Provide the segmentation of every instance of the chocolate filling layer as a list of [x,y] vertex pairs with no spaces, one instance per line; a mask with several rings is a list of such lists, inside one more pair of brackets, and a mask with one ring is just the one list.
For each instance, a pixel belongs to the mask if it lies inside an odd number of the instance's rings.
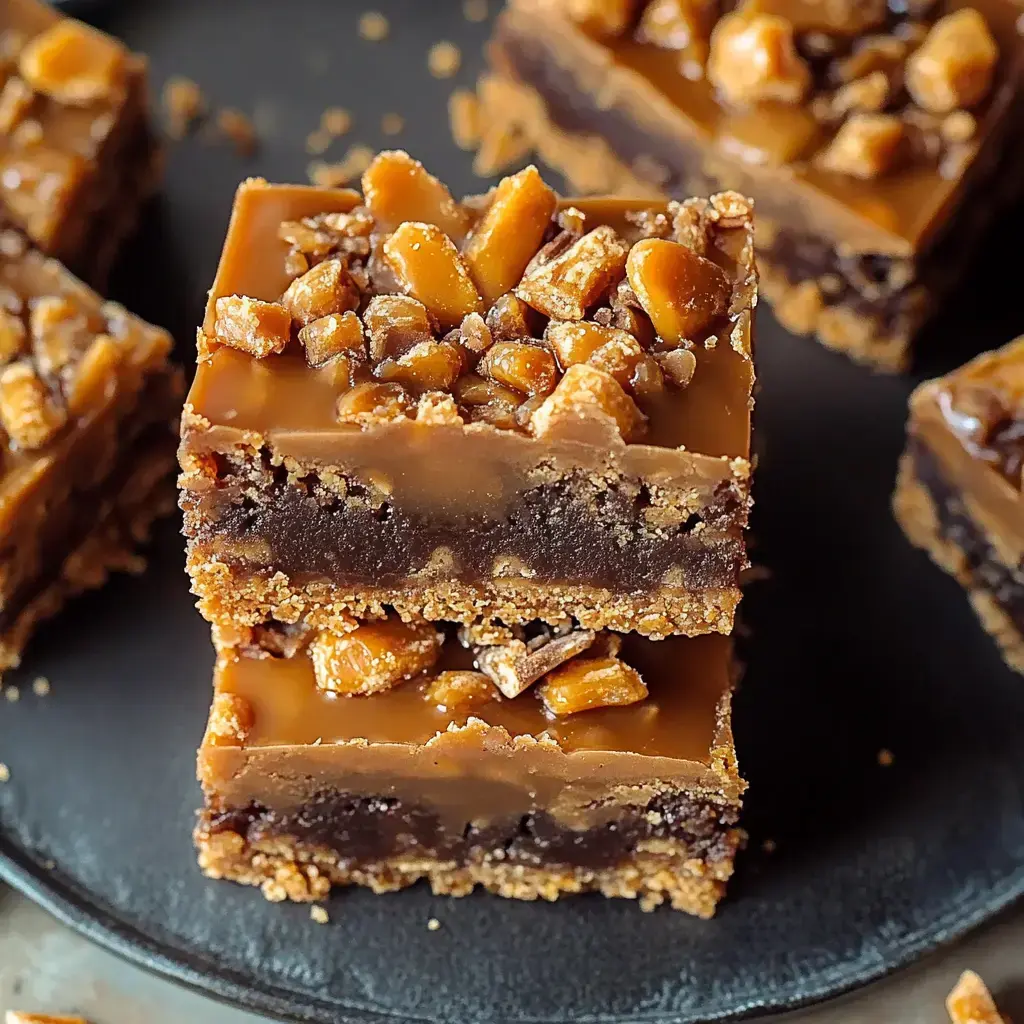
[[656,838],[674,839],[685,843],[691,855],[712,863],[732,858],[737,840],[732,830],[738,819],[738,808],[701,802],[684,793],[657,797],[644,807],[624,807],[618,819],[580,832],[564,827],[545,813],[528,814],[511,821],[480,828],[469,822],[458,835],[444,829],[438,817],[427,808],[406,806],[396,799],[326,791],[292,812],[282,813],[255,804],[245,808],[220,812],[203,810],[200,829],[215,833],[232,830],[252,842],[272,836],[287,836],[332,849],[349,861],[368,864],[404,854],[428,855],[460,863],[497,852],[503,861],[534,866],[555,865],[595,869],[612,866],[630,857],[639,841]]
[[670,570],[682,570],[688,589],[735,587],[746,555],[738,529],[720,539],[708,539],[708,528],[737,522],[742,513],[735,496],[725,490],[716,502],[676,526],[649,528],[643,514],[652,507],[651,495],[643,484],[597,487],[582,473],[522,492],[509,501],[503,518],[445,517],[443,510],[418,511],[394,503],[369,501],[359,483],[349,483],[347,499],[325,494],[316,480],[291,484],[279,474],[270,481],[235,481],[259,496],[228,500],[228,491],[241,492],[242,486],[221,489],[215,506],[207,506],[196,516],[186,515],[186,532],[201,544],[226,536],[243,541],[260,540],[270,545],[274,569],[294,575],[313,574],[343,584],[367,582],[379,587],[396,584],[429,566],[439,549],[447,549],[455,566],[444,574],[470,584],[493,579],[496,564],[511,559],[530,570],[530,581],[580,583],[613,589],[646,592],[657,587]]
[[1000,560],[984,534],[965,510],[958,490],[949,484],[943,475],[938,461],[926,444],[917,437],[911,437],[908,446],[911,456],[915,475],[928,492],[935,506],[942,536],[958,546],[964,553],[969,571],[976,585],[986,590],[1019,631],[1024,633],[1024,569],[1010,569]]

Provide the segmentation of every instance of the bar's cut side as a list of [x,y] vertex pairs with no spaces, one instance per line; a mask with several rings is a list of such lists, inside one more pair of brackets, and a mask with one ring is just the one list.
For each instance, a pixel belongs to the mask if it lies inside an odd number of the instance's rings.
[[1019,339],[996,351],[979,357],[947,377],[925,383],[915,391],[911,401],[907,446],[900,465],[894,503],[896,515],[908,537],[964,586],[985,629],[996,639],[1009,665],[1024,673],[1024,497],[1022,493],[1022,468],[1024,464],[1024,339]]
[[512,0],[498,21],[490,52],[494,74],[481,84],[483,143],[479,157],[531,145],[578,190],[678,197],[732,187],[757,201],[759,262],[764,292],[783,324],[880,369],[904,368],[916,332],[969,260],[976,240],[995,211],[1020,194],[1024,144],[1017,129],[1023,107],[1024,46],[1017,30],[1018,7],[1008,0],[894,5],[880,0],[830,4],[750,0],[720,8],[671,0],[579,5],[567,0]]
[[113,38],[74,19],[64,17],[40,0],[7,0],[0,11],[0,45],[3,61],[0,80],[0,201],[9,216],[46,253],[58,258],[86,281],[101,285],[119,246],[135,224],[142,203],[155,186],[160,166],[159,147],[148,122],[146,63]]
[[[201,867],[208,875],[257,886],[272,900],[322,899],[333,885],[360,884],[384,893],[426,879],[436,893],[462,896],[478,885],[507,898],[551,900],[582,890],[638,899],[646,910],[668,901],[674,908],[709,918],[724,891],[742,835],[737,826],[743,782],[738,774],[729,717],[732,670],[730,641],[720,635],[652,641],[578,630],[467,650],[447,627],[390,621],[360,626],[345,637],[325,633],[289,646],[285,657],[220,650],[216,672],[216,694],[198,762],[206,803],[195,834]],[[381,675],[405,680],[366,696],[381,685]]]
[[0,230],[0,416],[3,442],[0,492],[0,671],[17,666],[24,646],[38,622],[56,613],[70,595],[101,585],[111,570],[139,571],[143,564],[137,550],[154,518],[173,509],[174,428],[183,390],[180,375],[167,362],[172,342],[166,332],[145,324],[114,303],[104,302],[57,263],[28,246],[17,230]]
[[563,619],[655,636],[731,630],[746,554],[743,536],[750,501],[751,313],[756,297],[750,204],[733,193],[666,206],[614,201],[559,202],[532,167],[517,173],[477,203],[456,204],[441,183],[403,153],[384,153],[366,171],[364,194],[247,182],[240,190],[199,344],[200,362],[183,419],[181,483],[189,568],[201,612],[218,627],[247,629],[272,620],[343,626],[393,607],[405,615],[452,621]]

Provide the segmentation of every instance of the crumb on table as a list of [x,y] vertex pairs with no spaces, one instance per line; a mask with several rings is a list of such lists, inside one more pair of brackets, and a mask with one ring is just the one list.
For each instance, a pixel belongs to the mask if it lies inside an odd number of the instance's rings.
[[445,78],[452,77],[458,70],[461,64],[461,52],[455,44],[448,41],[440,41],[432,46],[428,54],[428,67],[431,74],[437,78]]
[[358,32],[364,40],[375,42],[381,41],[387,37],[390,27],[387,18],[378,11],[368,11],[360,16]]
[[32,684],[32,688],[35,695],[41,697],[48,695],[51,690],[51,685],[48,679],[44,676],[40,676],[35,679]]
[[239,110],[232,108],[222,108],[216,115],[216,125],[220,134],[231,141],[240,155],[245,156],[250,156],[255,152],[257,139],[255,130],[250,119]]
[[488,15],[488,7],[487,0],[464,0],[463,7],[463,15],[467,21],[479,23],[485,21]]
[[6,783],[10,778],[10,770],[6,764],[0,761],[0,783]]
[[894,757],[893,752],[885,748],[881,748],[877,754],[877,763],[882,767],[888,767],[892,765],[894,761]]
[[382,117],[381,124],[381,130],[384,134],[389,135],[399,134],[404,128],[404,120],[401,115],[394,113],[387,113]]
[[322,925],[329,922],[329,915],[327,911],[324,907],[317,905],[313,905],[310,909],[310,918],[316,923]]
[[5,688],[4,694],[6,699],[9,703],[17,702],[20,698],[20,691],[18,687],[14,685],[10,685]]
[[183,76],[172,76],[165,84],[162,91],[162,102],[165,113],[167,131],[172,139],[183,139],[193,126],[203,115],[206,109],[206,102],[200,87],[195,81]]
[[441,925],[439,920],[435,917],[431,917],[427,923],[427,929],[430,931],[436,931],[440,929]]

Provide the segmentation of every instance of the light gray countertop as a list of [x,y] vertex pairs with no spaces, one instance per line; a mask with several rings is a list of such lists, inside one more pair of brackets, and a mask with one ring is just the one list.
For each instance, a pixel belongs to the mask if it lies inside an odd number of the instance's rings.
[[[250,1024],[266,1018],[223,1006],[126,963],[82,939],[26,899],[0,886],[0,1010],[20,1009],[38,1012],[81,1014],[95,1024]],[[1024,1024],[1024,906],[1019,906],[950,948],[927,958],[915,966],[839,1000],[775,1020],[826,1024],[940,1024],[947,1020],[942,1004],[963,968],[973,968],[985,978],[1006,1015]]]

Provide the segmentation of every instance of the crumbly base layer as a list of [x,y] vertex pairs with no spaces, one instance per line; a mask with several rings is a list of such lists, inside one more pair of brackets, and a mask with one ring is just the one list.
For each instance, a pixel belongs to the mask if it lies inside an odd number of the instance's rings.
[[262,576],[211,557],[194,544],[189,549],[187,565],[200,613],[217,628],[224,643],[245,646],[248,642],[247,630],[273,620],[290,624],[303,621],[314,628],[351,629],[360,620],[385,617],[388,606],[404,618],[471,623],[496,619],[508,623],[542,620],[554,624],[574,616],[584,628],[636,632],[655,639],[675,634],[731,633],[741,593],[739,587],[690,591],[666,587],[644,594],[621,594],[606,589],[576,585],[536,584],[514,580],[495,580],[479,583],[411,581],[400,589],[338,585],[322,580],[298,583],[283,573]]
[[130,476],[117,493],[101,501],[96,516],[97,527],[63,560],[56,575],[40,585],[34,597],[21,608],[14,621],[0,637],[0,672],[18,667],[25,647],[38,624],[57,614],[68,600],[88,590],[100,588],[114,572],[142,573],[146,563],[137,549],[148,541],[152,524],[159,518],[172,512],[175,505],[172,471],[175,463],[173,446],[169,435],[166,443],[139,456]]
[[565,895],[596,890],[606,897],[637,899],[646,912],[666,902],[673,908],[703,918],[712,917],[734,867],[731,859],[709,864],[686,855],[685,845],[672,840],[651,840],[641,844],[629,861],[609,868],[591,869],[560,865],[538,866],[505,863],[496,859],[477,859],[464,863],[423,856],[401,855],[354,866],[330,848],[287,836],[266,837],[250,842],[235,831],[208,832],[200,825],[195,834],[200,869],[209,877],[259,887],[268,901],[313,901],[325,898],[333,886],[362,885],[377,893],[392,892],[426,879],[436,895],[465,896],[478,886],[505,898],[554,901]]
[[897,520],[910,541],[927,552],[934,562],[955,578],[964,588],[983,627],[997,642],[1008,664],[1017,672],[1024,673],[1024,636],[994,597],[971,570],[968,554],[943,530],[938,506],[930,491],[917,475],[912,454],[908,452],[901,457],[893,501],[893,509]]

